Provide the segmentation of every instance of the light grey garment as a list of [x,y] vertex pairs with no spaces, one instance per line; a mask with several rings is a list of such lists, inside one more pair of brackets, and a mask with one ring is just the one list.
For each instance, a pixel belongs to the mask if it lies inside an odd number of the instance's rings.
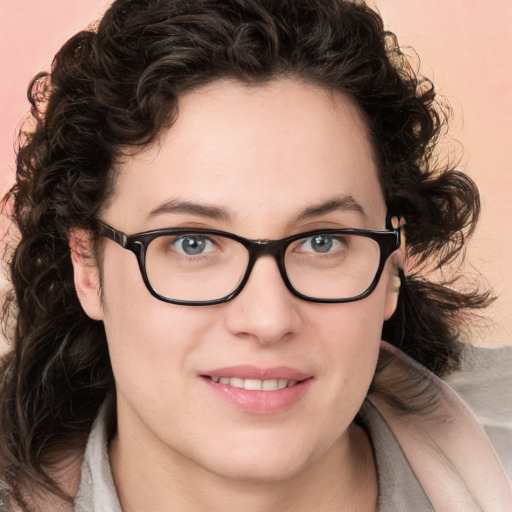
[[366,400],[357,417],[356,422],[364,428],[369,436],[373,447],[378,473],[379,491],[378,512],[435,512],[433,507],[410,466],[397,440],[384,419],[372,403]]
[[470,407],[478,418],[495,448],[510,478],[512,479],[512,347],[494,348],[475,347],[465,343],[463,350],[462,366],[460,371],[455,372],[445,379],[457,392]]
[[108,444],[106,436],[105,413],[105,407],[103,407],[94,423],[88,439],[81,470],[79,489],[74,501],[73,511],[78,512],[122,512],[118,498],[110,466],[108,451]]
[[[409,465],[395,437],[378,411],[370,402],[366,401],[358,416],[357,421],[368,433],[371,439],[377,463],[379,482],[379,505],[378,512],[430,512],[434,510]],[[94,424],[88,440],[83,463],[79,490],[74,502],[74,512],[122,512],[116,491],[110,467],[105,429],[104,411],[102,410]],[[174,512],[171,507],[168,512]]]

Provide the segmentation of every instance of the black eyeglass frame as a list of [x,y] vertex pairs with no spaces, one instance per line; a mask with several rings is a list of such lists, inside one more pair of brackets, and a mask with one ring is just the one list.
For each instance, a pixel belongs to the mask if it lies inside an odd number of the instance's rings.
[[[386,262],[390,255],[400,247],[401,240],[400,227],[384,231],[367,230],[351,228],[343,229],[327,229],[304,232],[277,240],[255,240],[247,239],[231,233],[217,230],[174,228],[153,230],[129,235],[117,230],[102,221],[98,221],[98,234],[111,240],[127,250],[135,253],[143,280],[149,292],[156,298],[164,302],[180,305],[195,306],[204,306],[220,304],[232,300],[241,292],[248,280],[255,263],[260,256],[270,255],[275,258],[280,274],[288,290],[295,296],[305,301],[317,303],[344,303],[358,301],[370,295],[375,289],[380,279]],[[220,236],[237,241],[247,249],[249,256],[246,271],[237,287],[227,295],[218,299],[203,301],[194,301],[174,299],[160,294],[154,289],[148,278],[145,264],[147,248],[150,242],[161,236],[173,235],[177,236],[191,234]],[[296,240],[321,235],[353,235],[366,237],[372,239],[379,245],[380,253],[379,265],[372,282],[367,289],[357,296],[345,298],[322,298],[310,297],[301,293],[295,289],[288,278],[284,262],[285,253],[288,246]]]

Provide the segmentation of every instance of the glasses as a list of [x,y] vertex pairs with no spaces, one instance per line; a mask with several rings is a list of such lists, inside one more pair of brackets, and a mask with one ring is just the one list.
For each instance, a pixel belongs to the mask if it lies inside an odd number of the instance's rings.
[[108,238],[136,255],[142,277],[149,292],[158,299],[169,303],[194,306],[202,306],[218,304],[231,300],[242,291],[258,258],[266,254],[274,257],[284,283],[293,295],[307,301],[321,303],[340,303],[356,301],[367,297],[376,288],[387,259],[400,245],[400,228],[387,231],[375,231],[355,229],[336,229],[318,230],[301,233],[278,240],[250,240],[224,231],[191,229],[162,229],[127,235],[99,221],[99,235]]

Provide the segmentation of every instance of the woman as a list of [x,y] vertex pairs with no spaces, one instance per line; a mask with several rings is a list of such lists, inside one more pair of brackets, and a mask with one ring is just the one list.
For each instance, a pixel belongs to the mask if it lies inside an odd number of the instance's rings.
[[453,169],[435,167],[432,153],[443,122],[431,83],[415,76],[377,14],[363,4],[343,1],[199,0],[117,0],[95,30],[77,33],[56,56],[51,76],[37,76],[31,87],[35,128],[23,138],[18,155],[17,181],[7,198],[21,236],[10,263],[14,298],[3,310],[16,312],[12,349],[3,357],[0,455],[5,506],[25,510],[132,511],[193,510],[507,510],[512,504],[512,487],[495,451],[469,410],[438,378],[458,366],[458,326],[471,310],[488,304],[488,295],[427,281],[421,270],[444,267],[457,258],[479,215],[478,191],[468,177]]

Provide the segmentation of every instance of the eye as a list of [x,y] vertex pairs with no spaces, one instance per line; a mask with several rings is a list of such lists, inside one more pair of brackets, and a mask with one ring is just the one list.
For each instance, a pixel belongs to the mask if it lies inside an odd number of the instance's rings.
[[341,237],[336,237],[332,235],[326,234],[318,234],[306,239],[305,239],[301,245],[301,251],[305,252],[322,253],[328,253],[339,248],[343,243]]
[[176,238],[171,245],[173,250],[178,253],[191,256],[213,251],[215,246],[213,242],[207,236],[192,234],[188,234]]

